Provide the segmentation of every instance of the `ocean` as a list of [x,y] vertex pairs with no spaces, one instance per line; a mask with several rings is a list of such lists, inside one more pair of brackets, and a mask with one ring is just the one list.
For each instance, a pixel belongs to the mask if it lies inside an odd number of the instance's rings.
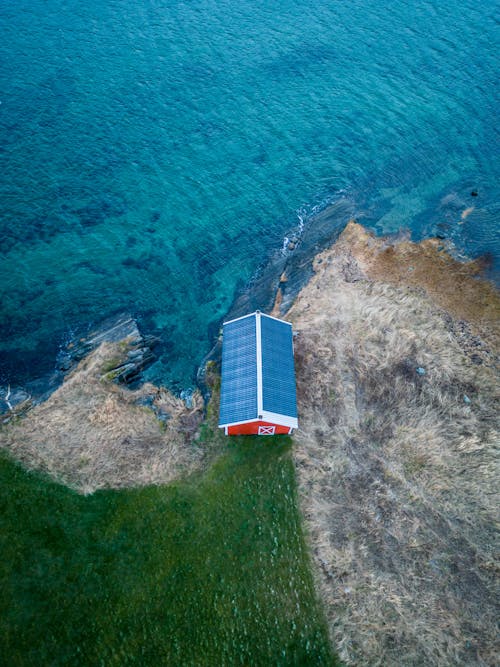
[[22,384],[53,369],[59,348],[107,316],[124,310],[136,316],[144,330],[162,338],[157,360],[147,377],[179,391],[193,385],[197,367],[212,345],[221,322],[233,302],[289,236],[315,224],[316,213],[342,199],[344,215],[331,219],[332,234],[346,222],[345,211],[379,234],[410,230],[414,240],[437,234],[453,243],[457,255],[489,256],[489,276],[498,280],[500,249],[498,215],[500,207],[498,121],[498,25],[494,1],[436,0],[397,3],[380,0],[276,0],[106,1],[4,0],[0,7],[2,38],[0,45],[0,128],[2,167],[0,182],[0,384]]

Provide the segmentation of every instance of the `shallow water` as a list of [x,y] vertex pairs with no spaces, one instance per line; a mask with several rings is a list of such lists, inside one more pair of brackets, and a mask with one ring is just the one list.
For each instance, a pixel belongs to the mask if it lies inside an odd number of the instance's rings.
[[[335,3],[310,0],[276,2],[213,0],[86,3],[31,0],[2,3],[0,136],[2,140],[0,295],[0,383],[20,382],[52,368],[58,347],[70,336],[115,311],[128,310],[140,317],[146,329],[158,333],[165,343],[149,377],[179,389],[192,383],[197,365],[207,351],[221,319],[257,268],[299,223],[314,224],[314,211],[342,197],[349,199],[351,213],[380,234],[410,227],[415,238],[437,233],[453,240],[459,251],[475,256],[489,251],[498,263],[499,168],[495,86],[497,29],[492,2],[437,0],[412,4],[362,0]],[[332,220],[332,229],[346,220]],[[463,211],[475,207],[463,221]]]

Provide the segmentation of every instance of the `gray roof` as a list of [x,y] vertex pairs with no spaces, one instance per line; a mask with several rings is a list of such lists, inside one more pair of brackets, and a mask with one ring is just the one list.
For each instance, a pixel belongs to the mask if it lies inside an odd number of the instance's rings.
[[292,328],[290,324],[267,316],[261,316],[262,379],[263,397],[263,410],[276,413],[297,417]]
[[256,331],[255,314],[223,325],[222,376],[220,406],[220,424],[240,422],[257,418],[257,374],[256,351]]
[[257,312],[223,324],[222,376],[219,425],[223,426],[258,419],[279,423],[293,427],[297,427],[297,417],[292,329],[291,324]]

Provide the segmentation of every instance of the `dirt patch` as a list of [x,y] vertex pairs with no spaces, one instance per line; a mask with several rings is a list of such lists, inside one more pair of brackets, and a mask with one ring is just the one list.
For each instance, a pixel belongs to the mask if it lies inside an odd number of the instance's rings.
[[433,240],[417,244],[376,239],[358,225],[350,223],[336,244],[315,259],[313,278],[300,294],[287,316],[298,333],[295,342],[300,428],[296,435],[295,459],[298,471],[302,506],[310,536],[319,586],[327,609],[332,639],[346,665],[494,665],[496,660],[496,538],[499,435],[497,373],[499,296],[491,285],[476,278],[477,265],[457,263]]

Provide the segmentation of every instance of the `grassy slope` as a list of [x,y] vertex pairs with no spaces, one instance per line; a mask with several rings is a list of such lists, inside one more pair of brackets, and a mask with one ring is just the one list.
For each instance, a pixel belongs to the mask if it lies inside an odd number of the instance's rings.
[[284,438],[266,442],[252,438],[235,439],[208,471],[183,482],[124,491],[100,491],[86,498],[1,457],[0,463],[0,663],[12,665],[160,664],[177,665],[335,665],[330,651],[324,619],[316,600],[297,506],[294,467],[289,453],[290,441]]

